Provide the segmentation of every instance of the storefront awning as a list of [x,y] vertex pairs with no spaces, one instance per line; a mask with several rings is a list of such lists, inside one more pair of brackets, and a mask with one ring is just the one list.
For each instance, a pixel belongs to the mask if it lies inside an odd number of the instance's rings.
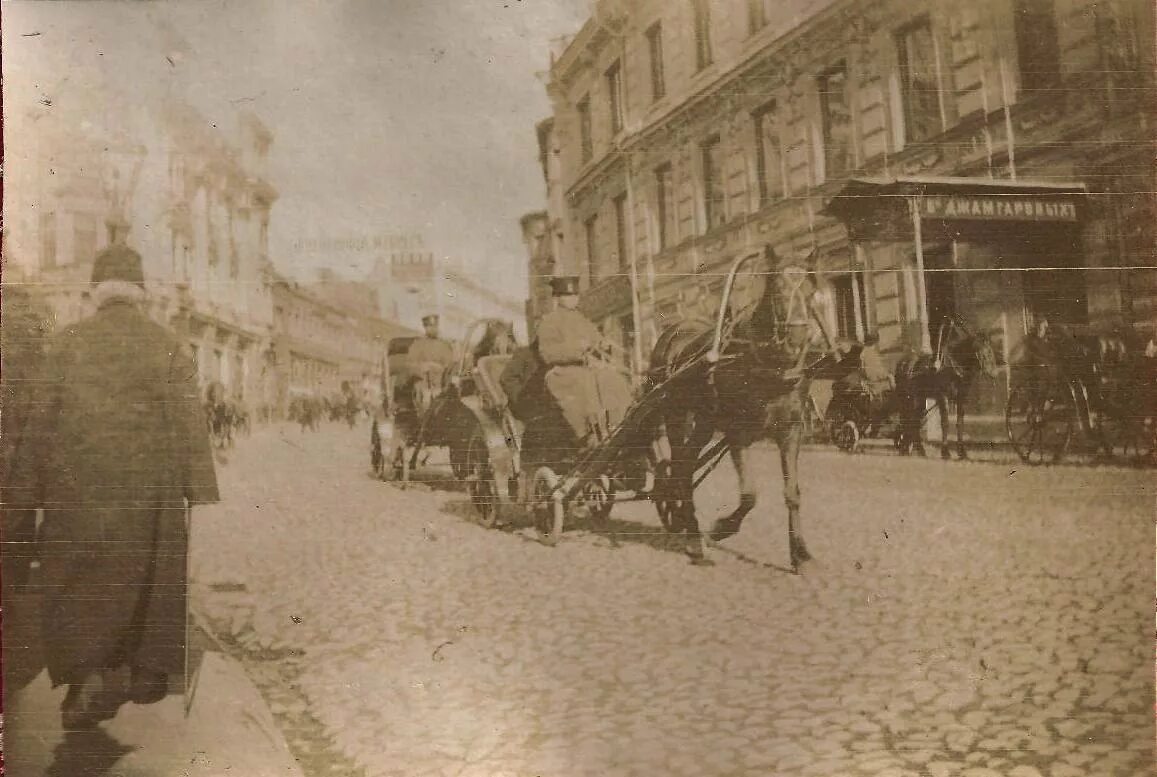
[[1077,223],[1080,218],[1081,195],[1086,193],[1085,185],[1078,182],[1059,182],[1028,179],[1018,180],[957,177],[915,176],[909,177],[851,179],[826,205],[823,212],[847,224],[860,226],[886,221],[889,214],[908,213],[908,201],[915,201],[921,218],[944,220],[1054,222]]

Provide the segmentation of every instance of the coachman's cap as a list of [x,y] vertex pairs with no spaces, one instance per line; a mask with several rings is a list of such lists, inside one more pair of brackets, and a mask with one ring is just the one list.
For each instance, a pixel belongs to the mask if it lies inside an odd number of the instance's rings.
[[562,296],[575,295],[579,294],[579,280],[578,276],[555,276],[550,279],[550,283],[553,296]]
[[136,284],[143,289],[145,285],[144,281],[142,257],[135,251],[123,245],[114,245],[99,253],[94,262],[91,279],[92,283],[97,284],[108,281],[118,281]]
[[427,314],[422,317],[421,322],[425,326],[436,324],[439,322],[439,316],[436,314]]

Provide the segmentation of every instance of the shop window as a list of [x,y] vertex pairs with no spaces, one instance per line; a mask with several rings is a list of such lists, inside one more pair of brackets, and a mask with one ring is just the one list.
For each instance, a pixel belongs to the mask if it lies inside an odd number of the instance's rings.
[[649,53],[652,101],[658,101],[666,94],[665,81],[662,29],[661,23],[657,22],[646,31]]
[[921,141],[938,133],[941,129],[940,97],[936,75],[936,53],[929,19],[925,17],[896,32],[896,41],[900,73],[904,137],[907,142]]
[[589,161],[593,155],[593,145],[590,104],[589,96],[585,96],[578,102],[577,106],[581,147],[581,159],[584,164]]
[[628,253],[627,220],[626,193],[624,192],[613,199],[616,230],[616,247],[618,254],[618,267],[621,272],[628,272],[630,263]]
[[840,337],[852,339],[861,339],[868,330],[868,325],[866,315],[864,278],[862,272],[854,272],[835,277],[832,282],[833,286],[837,332]]
[[658,231],[658,250],[663,251],[672,244],[676,229],[673,196],[673,189],[672,168],[670,164],[664,164],[655,169],[656,212]]
[[605,73],[608,92],[608,105],[610,117],[612,136],[617,134],[624,128],[622,67],[620,61],[615,61]]
[[696,58],[697,70],[702,70],[713,63],[713,52],[711,40],[711,21],[709,4],[710,0],[691,0],[692,4],[694,20],[694,34],[696,46]]
[[1027,92],[1045,89],[1055,84],[1059,77],[1059,43],[1054,0],[1014,0],[1014,22],[1017,52],[1022,89]]
[[753,116],[753,122],[756,141],[756,154],[759,197],[761,206],[780,199],[784,196],[783,154],[780,138],[780,130],[776,115],[776,104],[772,102],[757,111]]
[[725,202],[725,194],[722,181],[723,171],[723,157],[721,141],[719,135],[713,135],[701,144],[701,154],[703,185],[704,208],[707,232],[726,223]]
[[818,80],[822,126],[824,173],[822,180],[830,180],[848,171],[852,167],[851,154],[851,114],[847,97],[847,72],[846,63],[841,62],[820,76]]

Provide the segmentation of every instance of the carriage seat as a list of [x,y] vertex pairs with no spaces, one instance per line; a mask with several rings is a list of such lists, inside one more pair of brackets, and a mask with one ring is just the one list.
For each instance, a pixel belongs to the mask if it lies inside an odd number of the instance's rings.
[[476,369],[478,377],[478,385],[481,393],[496,405],[501,406],[506,404],[507,398],[501,386],[500,379],[503,372],[513,357],[509,354],[487,356],[479,358],[476,364]]

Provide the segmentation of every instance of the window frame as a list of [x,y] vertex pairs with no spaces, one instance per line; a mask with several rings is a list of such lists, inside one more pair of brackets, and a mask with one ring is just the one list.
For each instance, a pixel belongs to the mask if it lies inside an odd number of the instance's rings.
[[[758,207],[784,199],[787,193],[786,178],[784,168],[784,151],[778,117],[778,102],[773,99],[752,112],[752,124],[755,141]],[[773,191],[768,178],[769,166],[765,146],[765,140],[767,121],[773,125],[777,148],[778,164],[774,171],[778,189]]]
[[935,90],[936,101],[933,110],[931,131],[916,137],[911,129],[918,124],[913,119],[915,115],[915,105],[913,100],[912,73],[908,55],[908,41],[911,34],[921,30],[927,31],[931,48],[930,53],[933,63],[938,55],[931,18],[928,14],[921,14],[895,30],[893,37],[895,42],[898,68],[900,103],[904,143],[919,143],[934,137],[942,132],[943,102],[944,96],[934,73],[929,74]]
[[[1057,85],[1060,80],[1062,61],[1056,0],[1013,0],[1012,5],[1014,37],[1020,83],[1020,89],[1022,93],[1048,89]],[[1036,70],[1037,62],[1028,63],[1026,55],[1030,53],[1038,57],[1043,56],[1046,60],[1046,69]],[[1025,14],[1021,12],[1034,5],[1038,6],[1033,14]],[[1026,69],[1031,64],[1035,69]],[[1047,11],[1041,8],[1047,4]]]
[[612,138],[624,130],[625,124],[624,86],[622,60],[617,58],[607,69],[604,74],[608,93],[608,105],[610,117],[610,127]]
[[578,114],[581,162],[585,164],[593,158],[593,131],[590,98],[589,92],[576,103],[576,110]]
[[[720,133],[713,133],[702,140],[699,147],[702,178],[702,189],[704,221],[704,235],[727,223],[726,202],[726,193],[723,180],[725,162],[721,159],[717,166],[711,159],[712,152],[722,154],[722,137]],[[712,197],[713,190],[720,196]],[[714,217],[719,216],[717,224]]]
[[763,0],[747,0],[747,10],[748,32],[749,36],[754,35],[767,27],[769,20],[766,4]]
[[644,32],[648,42],[648,49],[650,64],[651,91],[652,103],[657,102],[666,96],[666,90],[665,69],[662,30],[662,21],[656,21]]
[[[656,192],[656,202],[658,234],[658,250],[661,252],[672,246],[677,226],[674,209],[674,182],[673,167],[670,162],[664,162],[654,168]],[[672,224],[667,224],[669,218]]]
[[714,53],[711,38],[711,23],[710,0],[691,0],[694,29],[694,36],[696,47],[696,72],[700,72],[712,65],[714,61]]
[[612,199],[612,204],[615,218],[616,232],[616,248],[618,252],[618,270],[622,273],[628,272],[630,265],[628,252],[629,248],[627,230],[628,209],[627,204],[627,192],[624,190]]
[[592,286],[600,279],[601,261],[598,255],[598,212],[589,215],[583,221],[583,225],[586,254],[587,274]]
[[[823,174],[821,182],[826,182],[854,170],[854,135],[850,103],[848,96],[849,72],[846,59],[841,59],[822,71],[816,78],[817,92],[819,97],[821,154],[823,163]],[[847,118],[843,148],[844,165],[838,169],[832,164],[835,148],[832,142],[834,135],[833,131],[830,96],[835,93],[829,86],[831,79],[837,75],[842,77],[843,87],[840,91]]]

